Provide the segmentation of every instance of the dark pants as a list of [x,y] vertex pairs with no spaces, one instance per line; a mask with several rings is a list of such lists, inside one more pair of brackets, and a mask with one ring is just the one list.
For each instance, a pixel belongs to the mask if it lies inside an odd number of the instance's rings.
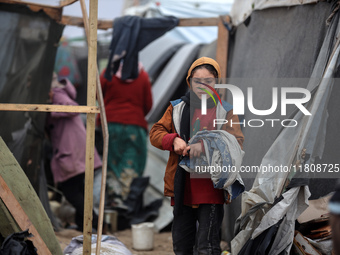
[[198,208],[194,208],[187,206],[183,206],[183,214],[174,216],[172,227],[173,249],[176,255],[204,254],[219,255],[221,254],[220,241],[220,230],[224,213],[223,204],[200,204]]
[[[58,184],[58,188],[60,189],[67,200],[76,210],[75,218],[75,222],[78,226],[78,230],[82,232],[83,231],[84,215],[84,192],[85,186],[84,182],[85,174],[79,174],[65,181]],[[97,229],[98,223],[98,218],[97,214],[93,211],[93,218],[92,225],[94,229]]]

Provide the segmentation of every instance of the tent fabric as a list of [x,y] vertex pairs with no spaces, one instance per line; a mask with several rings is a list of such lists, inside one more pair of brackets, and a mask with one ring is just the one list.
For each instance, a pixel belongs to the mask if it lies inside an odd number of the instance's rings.
[[157,77],[161,71],[161,69],[177,51],[185,43],[173,37],[169,36],[169,32],[152,42],[143,49],[139,54],[139,58],[142,63],[144,68],[148,74],[151,82],[156,81]]
[[[328,28],[325,23],[332,11],[332,3],[321,2],[317,4],[265,9],[252,12],[249,22],[240,24],[230,36],[228,63],[228,83],[237,85],[247,96],[247,87],[254,87],[253,99],[256,109],[268,109],[269,98],[272,87],[296,87],[307,88],[309,82],[317,80],[321,76],[312,76],[319,55],[325,57],[320,67],[325,68],[325,64],[333,47],[325,49],[326,55],[321,52]],[[242,130],[245,136],[244,149],[246,153],[243,162],[243,166],[260,166],[262,160],[282,130],[280,125],[272,127],[268,125],[260,128],[252,128],[246,125]],[[340,91],[339,86],[334,86],[328,102],[324,102],[329,114],[328,123],[321,130],[326,128],[325,144],[322,159],[316,158],[314,163],[335,163],[337,156],[335,151],[339,151],[340,141],[337,137],[336,130],[339,117],[336,111],[340,104],[337,95]],[[267,203],[266,196],[270,203],[259,209],[260,214],[254,214],[251,218],[260,220],[271,206],[273,194],[267,191],[265,195],[244,193],[243,199],[253,200],[249,206],[241,209],[241,199],[237,199],[225,208],[225,220],[223,227],[223,239],[230,241],[234,236],[234,222],[241,212],[243,216],[253,204]],[[328,193],[334,189],[335,183],[334,179],[310,179],[311,198],[321,196]],[[269,116],[257,116],[246,109],[244,116],[245,120],[270,118],[275,119],[289,118],[294,115],[296,109],[287,108],[287,116],[281,116],[279,109]],[[281,149],[276,156],[282,157],[289,156],[289,150],[285,146],[294,141],[293,137],[286,136],[287,143],[278,143],[276,148],[286,148],[283,153]],[[241,174],[248,191],[251,187],[255,176],[247,175],[246,177]],[[227,101],[233,103],[231,95],[227,91]],[[321,141],[314,145],[319,145]]]
[[307,185],[303,187],[296,187],[289,190],[282,195],[282,199],[273,206],[263,217],[259,225],[252,234],[250,233],[252,229],[248,229],[243,235],[238,235],[236,242],[241,244],[247,233],[251,235],[251,239],[249,239],[240,251],[233,249],[233,253],[241,255],[252,254],[269,254],[271,255],[284,254],[288,255],[293,241],[293,236],[295,224],[295,220],[308,206],[308,200],[310,193]]
[[[61,36],[63,26],[56,23],[43,13],[34,13],[24,6],[0,4],[1,13],[0,18],[0,24],[7,24],[6,29],[0,30],[3,38],[9,36],[12,40],[6,42],[2,41],[2,49],[9,49],[14,48],[14,52],[5,50],[1,50],[1,56],[0,63],[5,65],[1,66],[0,70],[6,70],[5,74],[0,76],[0,84],[2,84],[0,91],[0,103],[7,103],[38,104],[46,104],[51,82],[55,56],[57,48],[56,46]],[[0,126],[0,134],[6,143],[15,144],[14,138],[17,131],[25,129],[25,123],[31,118],[31,127],[27,132],[27,136],[16,136],[19,138],[24,138],[24,151],[21,158],[15,157],[26,173],[37,193],[39,193],[38,176],[41,160],[41,142],[44,137],[45,113],[31,112],[7,112],[1,111],[0,116],[3,122],[8,124]],[[18,22],[8,23],[8,14],[18,18]],[[15,156],[19,155],[15,149],[13,152]],[[32,160],[32,164],[27,164],[28,160]]]
[[261,10],[276,7],[286,7],[300,5],[316,3],[319,1],[317,0],[279,0],[281,1],[273,0],[237,0],[239,1],[235,1],[232,7],[230,14],[232,21],[233,25],[236,26],[240,25],[242,23],[250,16],[252,12],[256,10]]
[[[124,12],[125,15],[140,15],[146,17],[160,17],[170,15],[182,18],[207,18],[216,17],[222,15],[227,15],[230,11],[233,1],[234,0],[210,0],[212,1],[200,0],[151,0],[148,4],[140,6],[136,6],[128,8]],[[202,27],[177,27],[170,31],[169,30],[169,35],[174,38],[181,40],[187,43],[209,43],[217,38],[218,31],[216,26],[208,26]]]
[[255,229],[252,235],[252,240],[258,236],[266,230],[276,224],[282,219],[284,220],[280,225],[280,229],[278,230],[278,234],[276,234],[274,241],[270,250],[268,254],[274,255],[279,253],[280,255],[283,250],[287,250],[286,254],[289,254],[290,249],[292,244],[295,227],[295,221],[298,217],[308,206],[308,199],[310,196],[310,192],[308,186],[301,187],[296,187],[289,190],[283,194],[283,199],[271,208],[261,221],[260,225]]
[[[58,42],[61,36],[64,26],[57,23],[42,12],[34,12],[25,6],[21,5],[7,4],[0,3],[0,34],[3,39],[0,43],[1,47],[0,56],[0,103],[7,103],[32,104],[46,104],[51,82],[54,63]],[[5,125],[0,125],[0,135],[13,153],[17,160],[28,177],[38,195],[42,191],[47,192],[47,190],[40,190],[40,176],[44,134],[45,118],[46,114],[37,112],[14,112],[0,111],[0,118]],[[50,218],[53,216],[49,214]]]
[[[183,81],[187,71],[192,63],[196,58],[199,48],[199,44],[187,44],[182,46],[170,60],[160,74],[155,82],[152,87],[153,106],[146,118],[148,122],[156,122],[161,116],[164,112],[164,108],[168,106],[170,100],[173,94]],[[183,85],[185,89],[188,87]]]
[[[337,34],[338,23],[339,19],[337,14],[326,35],[312,74],[307,87],[308,90],[312,91],[316,89],[311,101],[309,101],[307,108],[311,111],[311,116],[305,116],[299,111],[294,117],[300,124],[295,128],[287,128],[282,131],[272,145],[262,160],[261,166],[274,165],[288,165],[295,164],[295,160],[299,160],[302,165],[307,164],[314,163],[316,157],[322,157],[326,134],[327,112],[327,107],[334,80],[334,74],[337,66],[340,48],[337,43],[332,51],[334,43],[335,33]],[[249,193],[262,197],[265,202],[273,202],[279,195],[284,186],[289,173],[281,172],[275,173],[258,174]],[[285,222],[290,229],[281,226],[282,231],[276,234],[276,239],[277,250],[272,251],[268,254],[278,254],[285,250],[285,254],[289,254],[294,234],[294,221],[302,212],[307,207],[301,209],[301,203],[294,203],[295,199],[291,198],[288,202],[290,210],[295,210],[293,214],[287,211],[287,218],[293,222]],[[253,239],[267,228],[262,226],[267,224],[271,226],[284,216],[274,216],[269,213],[278,206],[276,205],[260,219],[258,228],[248,228],[246,234],[243,228],[232,241],[232,252],[238,254],[242,247],[249,238]],[[305,173],[300,178],[309,178],[312,176]],[[244,204],[251,207],[251,201],[244,201]],[[269,223],[272,218],[277,219],[273,224]],[[290,240],[290,246],[282,247],[288,244]],[[308,200],[304,203],[308,206]],[[249,225],[254,226],[253,221]]]

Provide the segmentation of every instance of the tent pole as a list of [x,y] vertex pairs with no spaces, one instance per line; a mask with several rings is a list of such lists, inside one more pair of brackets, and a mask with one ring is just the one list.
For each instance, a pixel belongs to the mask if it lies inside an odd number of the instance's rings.
[[[94,161],[95,120],[95,113],[87,113],[86,152],[85,186],[84,216],[83,245],[83,254],[91,254],[91,241],[92,229],[93,193]],[[95,106],[96,102],[96,94],[97,50],[97,22],[98,4],[98,0],[90,0],[89,25],[89,35],[88,58],[88,73],[87,96],[87,106]]]
[[[218,34],[216,52],[216,61],[219,63],[221,71],[221,78],[226,80],[227,76],[227,65],[228,51],[229,33],[228,29],[225,27],[224,22],[230,23],[230,16],[220,16],[218,24]],[[222,95],[222,99],[226,100],[226,95],[225,90],[220,91]]]
[[[97,98],[99,105],[101,117],[101,123],[103,135],[103,146],[102,171],[101,190],[100,197],[98,225],[97,235],[97,239],[96,254],[99,255],[100,253],[101,242],[102,228],[104,214],[105,198],[106,177],[107,171],[107,167],[108,145],[108,136],[109,138],[108,131],[107,122],[102,91],[100,83],[98,67],[97,66],[96,78]],[[89,32],[89,22],[85,2],[84,0],[80,0],[81,7],[83,18],[86,36],[87,36],[87,43],[89,44],[88,36]]]

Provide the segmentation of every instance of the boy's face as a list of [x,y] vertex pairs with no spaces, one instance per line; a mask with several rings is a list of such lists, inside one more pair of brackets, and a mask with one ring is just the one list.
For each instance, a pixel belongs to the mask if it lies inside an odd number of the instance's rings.
[[210,92],[210,93],[214,93],[209,89],[209,87],[205,85],[207,85],[211,86],[213,89],[215,86],[215,78],[213,74],[205,68],[203,67],[204,68],[197,69],[194,73],[191,79],[191,87],[194,93],[201,99],[203,94],[207,94],[207,98],[211,97],[203,90],[201,89],[204,89]]

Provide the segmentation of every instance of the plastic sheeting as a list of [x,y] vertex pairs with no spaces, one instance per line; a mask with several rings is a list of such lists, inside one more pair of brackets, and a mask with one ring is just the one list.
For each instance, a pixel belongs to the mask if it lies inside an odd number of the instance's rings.
[[[231,35],[228,62],[228,83],[238,85],[246,96],[248,87],[254,87],[253,99],[256,109],[269,109],[271,101],[267,99],[271,92],[272,87],[296,87],[307,88],[309,81],[317,82],[317,77],[312,74],[319,55],[324,57],[328,60],[332,45],[326,48],[326,52],[319,52],[326,37],[327,26],[325,22],[332,11],[332,3],[321,2],[315,5],[305,5],[286,8],[274,8],[253,12],[248,23],[239,25],[236,29],[235,33]],[[259,166],[267,152],[267,157],[270,161],[274,158],[278,160],[275,164],[283,161],[290,157],[291,162],[295,156],[292,151],[296,136],[287,136],[277,141],[276,150],[268,151],[276,139],[280,133],[282,127],[278,125],[273,127],[268,125],[260,128],[253,128],[246,126],[243,130],[245,136],[244,149],[246,153],[243,162],[244,166]],[[325,134],[324,139],[314,140],[312,148],[320,148],[324,140],[324,151],[313,150],[313,157],[322,154],[322,159],[316,157],[314,162],[328,164],[337,162],[336,151],[339,151],[340,141],[337,137],[337,125],[339,117],[335,110],[339,108],[338,96],[340,89],[335,85],[328,99],[322,103],[327,108],[329,115],[326,125],[316,127],[311,134]],[[226,208],[224,231],[224,239],[231,240],[234,235],[232,231],[235,220],[240,213],[240,199]],[[309,187],[313,197],[318,197],[328,193],[334,189],[335,180],[311,179]],[[262,203],[273,202],[272,198],[279,193],[276,189],[263,189],[267,190],[259,194],[255,193],[249,206],[243,211],[247,212],[252,205]],[[247,121],[254,118],[264,120],[269,116],[257,116],[246,110],[244,117]],[[265,205],[261,210],[261,215],[254,215],[253,219],[258,222],[270,207]],[[247,188],[251,188],[254,178],[244,179]],[[276,111],[269,118],[282,119],[280,111]],[[293,108],[288,108],[287,115],[283,118],[289,118],[295,114]],[[285,179],[285,177],[275,179],[277,183]],[[229,92],[227,100],[232,103]],[[315,119],[315,123],[326,123]],[[320,65],[325,68],[325,61]],[[305,141],[312,141],[310,138]],[[252,228],[257,226],[248,226]],[[263,184],[262,180],[259,185]]]
[[148,122],[154,122],[158,121],[161,116],[164,112],[170,101],[172,96],[176,90],[181,85],[186,89],[187,87],[182,84],[183,81],[188,69],[192,63],[196,58],[199,49],[199,45],[195,44],[187,44],[182,46],[170,60],[160,74],[155,82],[152,87],[153,104],[152,108],[146,117]]
[[[269,149],[261,162],[261,166],[276,165],[289,165],[294,164],[297,159],[302,165],[314,163],[316,157],[322,157],[325,140],[327,119],[328,115],[327,110],[327,106],[332,87],[334,81],[333,77],[337,66],[340,48],[337,44],[333,51],[334,37],[337,33],[338,23],[338,16],[334,16],[333,22],[329,28],[325,38],[312,74],[306,89],[312,92],[316,88],[313,98],[308,103],[307,110],[308,108],[312,116],[304,116],[300,110],[294,117],[300,124],[295,128],[286,128],[282,131]],[[295,203],[295,198],[286,199],[287,195],[293,190],[298,188],[293,188],[283,194],[286,207],[280,207],[282,201],[277,204],[256,223],[250,222],[251,228],[244,226],[232,241],[232,252],[238,254],[242,247],[249,238],[254,239],[269,227],[275,224],[287,214],[286,221],[280,228],[276,236],[273,247],[269,254],[279,254],[285,250],[287,255],[291,247],[294,233],[294,225],[295,219],[301,214],[308,204],[308,201],[304,202],[305,206],[301,211],[302,203]],[[280,172],[272,173],[258,174],[252,188],[249,192],[249,198],[253,195],[260,196],[266,202],[270,204],[274,203],[275,199],[279,197],[290,172]],[[242,205],[251,206],[252,199],[243,201]],[[301,177],[308,178],[313,177],[303,170]],[[283,215],[271,215],[274,210],[276,214],[280,213]],[[260,225],[255,229],[253,228],[257,225]],[[286,222],[288,218],[291,222]],[[305,201],[310,195],[306,196]],[[285,210],[289,207],[290,211]],[[293,213],[289,212],[293,209]],[[328,54],[332,52],[331,56]]]
[[235,0],[231,10],[230,15],[231,16],[233,25],[237,26],[244,22],[251,14],[253,11],[257,10],[261,10],[269,8],[277,7],[301,5],[307,4],[316,3],[319,1],[317,0],[279,0],[281,1],[273,0]]
[[148,74],[151,82],[153,83],[157,78],[157,77],[161,71],[162,67],[164,67],[172,56],[176,53],[181,46],[185,43],[168,35],[170,33],[166,33],[166,34],[152,42],[143,49],[139,54],[139,58]]
[[[0,61],[0,68],[1,72],[0,81],[0,103],[46,104],[48,99],[57,45],[64,27],[51,20],[48,16],[43,13],[34,13],[24,6],[0,4],[0,11],[1,37],[6,39],[1,40]],[[36,191],[38,192],[39,171],[41,162],[41,155],[42,141],[44,138],[45,113],[27,112],[8,112],[0,111],[0,117],[5,125],[0,125],[0,134],[26,173]],[[19,144],[23,146],[14,146]]]
[[[248,228],[242,231],[242,234],[237,235],[232,242],[232,254],[268,254],[273,255],[284,254],[288,255],[292,244],[295,227],[295,220],[308,206],[308,199],[310,195],[309,188],[305,186],[303,187],[293,187],[282,195],[282,200],[275,204],[263,217],[258,227],[254,229]],[[243,249],[239,252],[238,248],[242,248],[242,244],[244,240],[248,240],[247,244],[243,246]],[[245,238],[249,233],[251,236],[251,240]],[[262,250],[262,253],[258,252]]]
[[[37,13],[30,11],[27,7],[20,5],[6,4],[0,3],[0,10],[0,56],[0,103],[7,103],[34,104],[46,104],[51,82],[55,56],[59,39],[62,33],[63,27],[55,22],[42,12]],[[49,208],[48,202],[45,175],[40,171],[44,171],[44,165],[42,160],[45,119],[46,113],[30,112],[10,112],[0,111],[0,117],[2,121],[2,125],[0,125],[0,135],[14,155],[17,160],[28,177],[37,194],[40,194],[40,198],[54,226],[58,229],[57,224]]]
[[[104,255],[108,254],[125,255],[132,255],[132,253],[127,249],[125,245],[121,242],[114,236],[103,235],[102,237],[101,235],[101,245],[100,254]],[[72,238],[72,239],[70,243],[64,250],[63,254],[68,255],[79,255],[83,254],[83,235],[82,235]],[[91,236],[91,254],[95,254],[96,249],[97,235],[95,234]]]

